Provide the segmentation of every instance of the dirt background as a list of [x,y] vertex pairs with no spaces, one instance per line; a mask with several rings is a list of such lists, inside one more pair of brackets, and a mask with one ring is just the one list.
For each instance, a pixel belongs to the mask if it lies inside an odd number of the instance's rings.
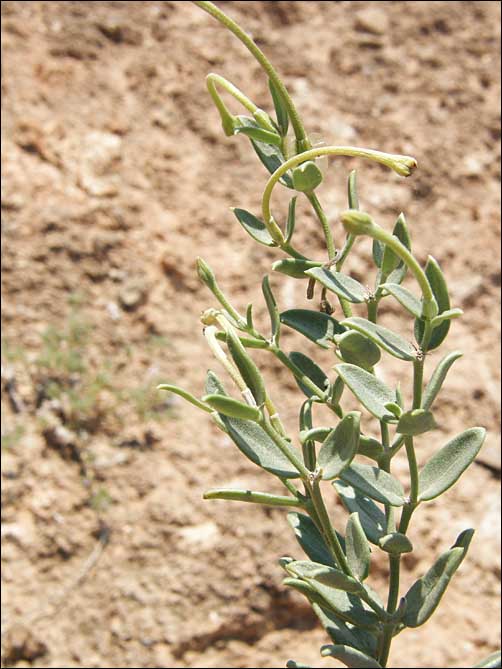
[[[204,490],[218,484],[278,491],[276,482],[245,460],[208,419],[189,406],[153,392],[158,381],[176,381],[199,394],[210,359],[201,333],[200,312],[214,303],[195,278],[194,259],[203,254],[239,309],[254,300],[259,325],[268,327],[257,284],[279,253],[254,244],[237,225],[227,207],[240,206],[257,212],[266,176],[244,137],[225,139],[205,88],[204,75],[213,70],[231,79],[262,107],[270,109],[265,78],[243,47],[216,22],[188,2],[99,2],[2,2],[3,59],[2,194],[3,236],[2,420],[3,544],[2,662],[4,667],[281,667],[289,657],[318,667],[334,665],[318,658],[318,647],[328,641],[304,602],[281,587],[280,555],[301,555],[281,511],[200,499]],[[465,527],[477,527],[474,544],[434,618],[425,627],[400,635],[393,646],[391,666],[468,667],[499,646],[500,544],[499,360],[500,6],[498,2],[219,2],[255,36],[284,76],[310,131],[319,132],[329,143],[352,144],[415,155],[421,167],[411,179],[403,179],[375,165],[338,158],[319,192],[333,225],[344,207],[347,170],[358,165],[361,205],[389,229],[401,209],[406,212],[420,260],[432,251],[449,279],[453,304],[465,310],[442,351],[461,348],[465,355],[452,369],[437,407],[443,425],[432,441],[420,440],[420,462],[454,434],[476,423],[490,430],[480,458],[453,490],[417,512],[410,532],[417,551],[405,560],[403,591]],[[284,421],[294,430],[300,396],[293,381],[268,358],[257,356],[275,389]],[[306,305],[303,283],[275,275],[272,280],[281,309]],[[299,221],[298,247],[322,259],[322,236],[306,212]],[[369,247],[361,242],[347,266],[355,277],[369,284]],[[386,561],[375,555],[371,582],[384,593]],[[404,369],[400,361],[383,369],[389,379],[399,378]],[[406,480],[406,464],[399,455],[394,470]],[[322,351],[317,359],[329,370],[333,355]],[[342,508],[333,506],[334,517],[344,523]],[[297,341],[289,334],[283,338],[287,349]],[[383,310],[392,320],[395,307]]]

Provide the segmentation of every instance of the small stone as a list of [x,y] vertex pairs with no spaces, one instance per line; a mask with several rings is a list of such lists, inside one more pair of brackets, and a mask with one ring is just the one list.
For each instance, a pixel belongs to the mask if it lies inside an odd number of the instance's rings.
[[356,13],[355,29],[359,31],[366,32],[377,35],[381,35],[386,33],[389,27],[389,22],[386,12],[382,9],[375,7],[369,7]]
[[129,311],[133,311],[145,302],[147,297],[147,292],[144,286],[133,283],[128,283],[120,291],[118,298],[120,303],[124,310]]
[[32,661],[47,654],[47,645],[41,641],[27,628],[21,625],[15,625],[6,632],[4,646],[5,650],[3,660],[5,666],[13,666],[24,660]]

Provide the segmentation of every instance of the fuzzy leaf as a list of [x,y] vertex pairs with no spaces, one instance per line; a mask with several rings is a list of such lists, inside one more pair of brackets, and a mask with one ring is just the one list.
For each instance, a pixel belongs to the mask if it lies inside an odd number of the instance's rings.
[[277,476],[284,478],[299,478],[299,473],[282,452],[275,443],[259,425],[251,421],[246,420],[242,420],[221,416],[228,434],[243,454],[253,462],[267,471]]
[[177,386],[170,384],[161,384],[157,386],[157,390],[162,390],[170,392],[177,395],[181,397],[193,405],[207,412],[211,412],[210,408],[190,393]]
[[329,348],[329,344],[332,343],[336,334],[340,334],[345,331],[338,321],[327,314],[316,311],[303,309],[291,309],[280,314],[281,322],[304,335],[306,337],[323,348]]
[[289,563],[286,567],[287,572],[294,576],[306,580],[314,587],[316,582],[334,589],[341,590],[348,592],[356,592],[361,591],[362,587],[358,581],[336,568],[330,567],[322,564],[309,561],[296,561]]
[[277,343],[280,335],[280,316],[274,296],[271,289],[268,276],[264,276],[262,283],[262,290],[270,317],[272,336],[273,340]]
[[377,440],[371,437],[368,437],[364,435],[360,435],[358,451],[358,454],[367,457],[371,458],[378,461],[379,457],[384,453],[384,449],[382,444]]
[[311,193],[322,183],[323,177],[322,172],[315,161],[309,160],[294,168],[292,172],[292,180],[294,189],[300,192],[307,193]]
[[261,220],[249,212],[244,209],[236,208],[232,210],[241,225],[252,238],[259,243],[266,246],[272,247],[277,245],[272,238],[265,225]]
[[440,390],[448,372],[454,362],[462,356],[462,353],[458,351],[454,351],[443,358],[438,365],[433,374],[423,394],[422,407],[427,410],[431,407]]
[[259,410],[257,407],[253,407],[245,403],[230,397],[217,394],[203,396],[203,401],[206,403],[216,411],[228,417],[251,421],[258,421],[261,415]]
[[384,504],[389,504],[396,507],[403,506],[406,502],[403,488],[400,482],[390,474],[376,467],[354,463],[348,468],[344,470],[340,478],[344,481],[358,490],[364,495]]
[[279,147],[281,146],[282,141],[280,136],[274,132],[269,131],[262,128],[245,126],[236,127],[234,131],[235,134],[243,134],[256,141],[261,142]]
[[292,512],[288,514],[287,519],[293,530],[300,545],[308,557],[314,562],[333,567],[336,566],[329,550],[326,545],[322,536],[314,523],[309,516],[301,513]]
[[324,645],[321,649],[321,656],[326,657],[332,657],[344,663],[347,667],[351,668],[370,669],[381,668],[381,665],[374,659],[357,649],[346,645]]
[[[425,272],[438,306],[438,316],[450,309],[450,302],[447,285],[443,274],[437,261],[431,256],[429,256],[425,268]],[[432,350],[436,348],[443,342],[447,335],[450,327],[450,321],[446,320],[433,330],[428,348],[428,350]],[[420,343],[424,332],[424,321],[418,318],[415,322],[415,337],[418,343]]]
[[272,268],[275,271],[294,278],[301,279],[307,279],[305,272],[313,268],[320,267],[323,263],[308,260],[292,258],[285,258],[277,261],[273,263]]
[[431,324],[434,329],[436,328],[444,322],[453,320],[462,316],[464,312],[459,308],[452,308],[454,309],[449,309],[436,316],[432,319]]
[[381,357],[381,352],[378,346],[372,341],[363,335],[356,331],[349,331],[335,338],[338,346],[340,354],[345,362],[356,365],[368,371],[370,371],[379,361]]
[[263,378],[256,365],[234,331],[230,330],[227,334],[227,346],[232,358],[248,388],[250,389],[255,400],[258,405],[263,404],[266,400],[266,392]]
[[[252,337],[240,336],[239,335],[239,339],[242,345],[247,348],[260,349],[264,349],[268,347],[268,344],[266,340],[256,339]],[[226,333],[222,331],[218,331],[215,335],[218,340],[226,342],[228,341],[228,337]]]
[[415,582],[406,595],[407,608],[403,620],[404,624],[409,627],[418,627],[424,624],[430,617],[438,605],[451,579],[466,555],[474,530],[466,530],[460,534],[455,543],[449,550],[442,554],[424,576]]
[[343,504],[349,513],[357,512],[365,534],[370,542],[379,546],[379,539],[386,534],[386,520],[385,515],[376,505],[373,501],[350,485],[337,479],[333,484],[342,501]]
[[336,294],[341,298],[353,303],[364,303],[367,297],[367,291],[359,282],[349,276],[339,272],[333,271],[323,267],[310,269],[305,273],[314,278],[325,287]]
[[[381,265],[382,273],[387,276],[396,269],[404,264],[403,262],[394,252],[390,247],[385,246]],[[392,234],[398,238],[409,250],[411,245],[409,234],[404,214],[401,213],[396,222]]]
[[[304,375],[310,379],[316,386],[322,390],[326,389],[329,383],[328,378],[321,368],[319,368],[316,363],[307,356],[300,352],[291,352],[289,355],[290,360],[302,371]],[[295,380],[302,391],[309,399],[313,394],[311,390],[295,376]]]
[[411,552],[413,551],[413,545],[407,536],[398,532],[393,532],[395,533],[388,534],[382,537],[379,541],[380,548],[386,552],[395,555]]
[[380,286],[384,289],[392,296],[410,313],[416,318],[420,318],[422,313],[422,304],[418,298],[405,288],[398,284],[390,283],[386,282]]
[[348,562],[353,574],[361,581],[365,580],[369,576],[370,558],[370,547],[359,517],[358,512],[354,512],[349,517],[346,528],[346,553]]
[[350,317],[342,322],[343,326],[357,331],[366,336],[385,351],[397,358],[408,361],[412,361],[416,359],[416,354],[415,350],[411,344],[399,335],[384,327],[376,324],[366,319],[358,317]]
[[205,390],[206,394],[210,395],[214,394],[218,394],[227,396],[228,394],[225,390],[223,385],[218,377],[215,373],[210,370],[208,370],[206,377]]
[[286,226],[286,230],[285,243],[289,243],[293,236],[296,224],[296,205],[297,195],[291,199],[289,204],[288,211],[288,216]]
[[345,383],[356,397],[370,413],[380,420],[391,421],[395,421],[395,416],[385,408],[385,404],[395,401],[395,393],[381,381],[373,375],[359,367],[351,364],[340,364],[335,366],[337,372]]
[[[260,160],[271,175],[285,162],[284,156],[279,148],[259,141],[251,140],[252,145]],[[279,180],[281,184],[289,188],[293,188],[292,178],[289,173],[285,173]]]
[[433,499],[441,494],[454,485],[461,475],[475,459],[484,441],[486,433],[484,428],[477,427],[466,430],[449,442],[430,459],[419,473],[419,501],[425,501]]
[[346,414],[335,429],[331,431],[322,445],[318,457],[318,464],[322,469],[322,480],[331,480],[339,476],[349,466],[357,452],[359,440],[360,428],[360,420],[361,414],[358,412],[351,412]]
[[398,433],[412,436],[421,434],[437,428],[438,427],[432,413],[423,409],[416,409],[403,413],[400,417],[396,430]]
[[322,625],[329,635],[334,643],[347,645],[358,648],[371,655],[375,653],[376,649],[376,641],[375,637],[365,630],[353,626],[337,617],[335,613],[324,607],[316,603],[312,603],[313,610],[318,617]]
[[289,125],[289,118],[286,105],[285,105],[283,96],[281,92],[273,81],[269,78],[269,87],[274,105],[277,120],[277,124],[282,136],[286,137]]

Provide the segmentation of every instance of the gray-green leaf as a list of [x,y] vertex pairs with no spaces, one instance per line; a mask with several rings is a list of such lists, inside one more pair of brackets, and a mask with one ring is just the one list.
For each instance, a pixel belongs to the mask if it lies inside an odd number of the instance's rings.
[[380,286],[384,289],[392,296],[410,313],[416,318],[420,318],[422,313],[422,304],[418,298],[405,288],[398,284],[386,282]]
[[245,230],[254,240],[263,245],[271,247],[277,246],[276,242],[272,238],[265,225],[261,220],[249,212],[243,209],[235,208],[233,212],[241,225]]
[[288,216],[286,226],[286,230],[285,243],[289,243],[291,240],[295,229],[296,223],[296,201],[298,196],[294,196],[291,200],[289,204],[288,211]]
[[361,581],[365,580],[369,576],[370,558],[370,547],[359,517],[359,512],[354,512],[349,517],[346,528],[346,553],[348,562],[353,574]]
[[319,531],[309,516],[296,512],[292,512],[287,514],[287,519],[293,530],[300,545],[308,557],[315,562],[334,567],[336,566],[323,538]]
[[365,630],[355,627],[350,624],[343,621],[332,611],[314,602],[313,601],[312,606],[322,625],[329,635],[335,644],[341,644],[356,647],[371,655],[375,653],[376,649],[376,640],[374,636]]
[[403,621],[407,627],[418,627],[424,624],[430,617],[438,605],[451,579],[463,560],[468,549],[474,530],[466,530],[460,534],[452,548],[442,554],[424,576],[415,582],[406,595],[407,606]]
[[349,276],[339,272],[332,271],[323,267],[318,267],[306,271],[306,274],[314,278],[325,287],[336,294],[341,298],[353,303],[364,303],[367,297],[367,291],[359,282]]
[[454,362],[462,356],[462,352],[456,351],[446,355],[440,362],[434,372],[423,394],[422,407],[427,410],[431,407],[440,390],[448,372]]
[[[447,285],[444,276],[440,267],[436,260],[431,256],[429,256],[425,268],[425,272],[438,306],[438,315],[450,309],[450,302]],[[450,327],[450,320],[444,320],[438,327],[433,330],[427,350],[432,350],[436,348],[443,342],[447,335]],[[424,321],[418,318],[415,322],[415,337],[418,343],[420,343],[424,332]]]
[[381,357],[381,352],[379,347],[372,341],[363,335],[356,331],[352,330],[336,337],[336,342],[338,346],[340,354],[345,362],[356,365],[370,371],[379,361]]
[[334,366],[337,372],[352,392],[368,411],[373,415],[380,420],[396,422],[396,417],[385,408],[386,403],[395,402],[395,393],[376,377],[372,374],[355,365],[345,363]]
[[480,427],[475,427],[465,431],[449,442],[429,460],[419,474],[419,501],[425,501],[433,499],[441,494],[454,485],[461,475],[474,460],[480,450],[485,438],[486,430]]
[[316,343],[323,348],[328,349],[330,343],[332,343],[336,334],[340,334],[346,330],[337,320],[326,314],[317,311],[302,309],[293,309],[281,313],[280,317],[282,323],[296,330],[312,341]]
[[211,395],[213,394],[228,395],[223,385],[217,375],[212,371],[208,369],[206,377],[205,388],[206,394]]
[[411,552],[413,551],[413,545],[407,536],[398,532],[393,532],[395,533],[388,534],[380,538],[379,545],[385,552],[395,555]]
[[501,667],[501,652],[497,651],[489,656],[479,663],[474,666],[477,668],[484,668],[493,669]]
[[385,515],[376,505],[373,501],[350,485],[342,481],[338,480],[333,482],[335,488],[341,499],[343,504],[349,513],[357,512],[362,526],[369,541],[375,545],[379,545],[379,539],[386,534],[386,520]]
[[305,276],[305,272],[311,269],[321,267],[322,263],[305,259],[288,258],[277,261],[273,263],[272,268],[275,271],[294,278],[301,279],[309,278]]
[[277,120],[277,124],[281,133],[281,135],[286,137],[289,125],[289,117],[282,93],[271,79],[269,79],[269,87],[273,101]]
[[[270,437],[258,424],[251,421],[235,419],[222,416],[228,434],[244,455],[257,465],[277,476],[284,478],[299,478],[299,473]],[[297,453],[297,457],[302,457]]]
[[362,587],[360,583],[352,577],[347,575],[339,569],[327,566],[322,564],[309,561],[297,561],[289,563],[285,569],[292,575],[305,580],[314,586],[316,582],[334,589],[341,590],[351,593],[361,591]]
[[358,490],[363,494],[379,502],[393,506],[399,507],[405,504],[405,498],[404,491],[400,482],[390,474],[376,467],[354,463],[342,472],[341,479]]
[[[318,367],[316,363],[303,353],[299,352],[291,352],[289,355],[290,360],[302,371],[304,375],[310,379],[320,390],[326,390],[327,386],[329,382],[327,377],[323,370]],[[295,376],[295,380],[302,391],[309,399],[313,394],[312,390],[307,387],[300,379]]]
[[262,282],[262,290],[266,303],[270,318],[271,324],[272,337],[276,344],[278,344],[280,332],[280,317],[276,302],[270,286],[268,275],[265,275]]
[[399,335],[384,327],[374,323],[366,319],[358,317],[351,317],[344,320],[341,324],[345,327],[355,330],[366,336],[379,346],[390,354],[397,358],[408,361],[413,361],[416,357],[416,352],[412,345]]
[[319,452],[318,459],[318,464],[322,469],[322,480],[331,480],[339,476],[349,466],[357,452],[359,442],[360,426],[360,420],[361,414],[358,412],[351,412],[346,414],[335,429],[331,431],[323,443]]
[[412,436],[421,434],[437,428],[438,427],[432,413],[423,409],[414,409],[404,413],[400,416],[396,431],[401,434]]
[[341,661],[349,668],[370,669],[380,668],[381,666],[377,661],[359,650],[346,645],[324,645],[321,649],[321,656],[325,657],[329,656]]

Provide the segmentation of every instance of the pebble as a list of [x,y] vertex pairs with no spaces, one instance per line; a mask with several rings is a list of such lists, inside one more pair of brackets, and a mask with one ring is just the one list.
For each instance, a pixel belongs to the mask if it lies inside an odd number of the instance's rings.
[[386,12],[382,9],[375,7],[370,7],[360,10],[356,15],[355,26],[356,30],[370,33],[376,35],[381,35],[386,33],[389,27],[389,22]]

